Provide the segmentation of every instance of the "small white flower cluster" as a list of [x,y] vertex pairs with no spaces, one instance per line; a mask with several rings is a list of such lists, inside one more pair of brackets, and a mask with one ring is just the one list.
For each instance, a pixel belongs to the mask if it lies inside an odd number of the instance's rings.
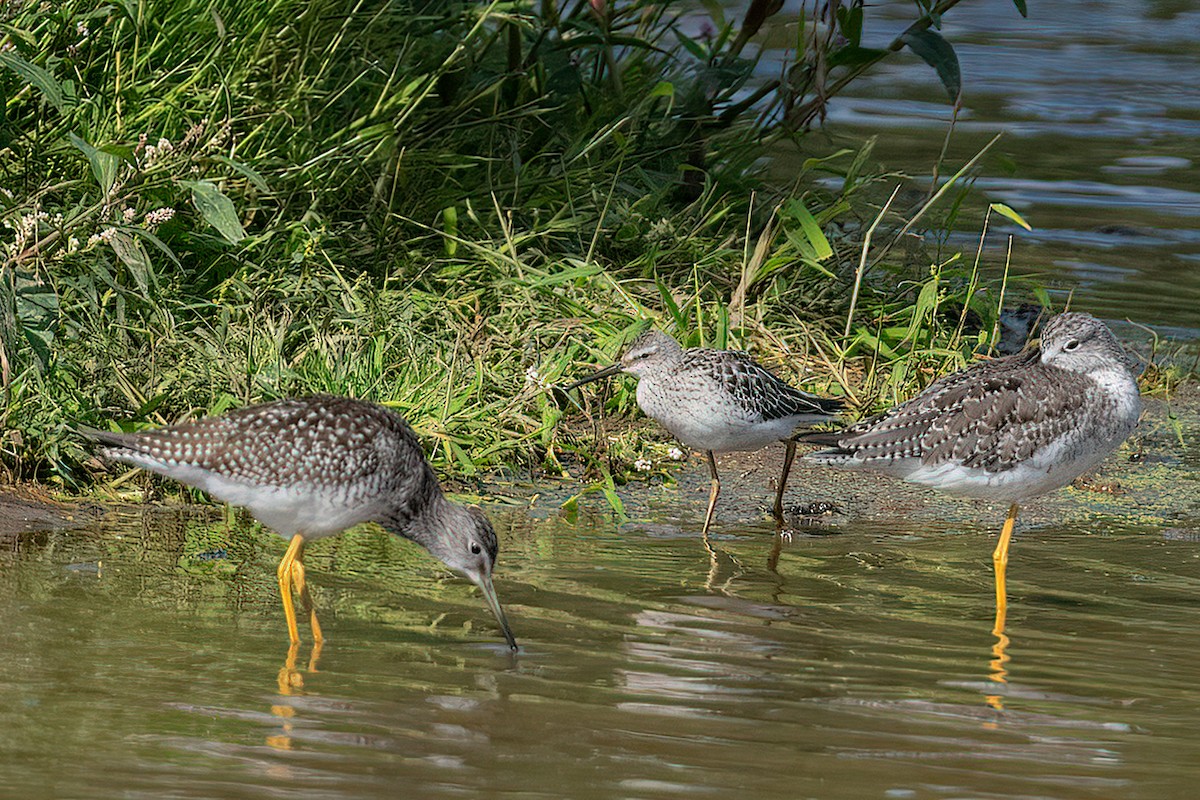
[[643,458],[639,458],[634,463],[634,469],[639,472],[649,472],[652,468],[653,464],[649,459]]
[[676,447],[673,447],[669,449],[667,454],[670,459],[674,461],[681,461],[684,456],[682,450]]
[[144,221],[146,226],[150,228],[154,228],[172,219],[175,214],[175,209],[171,207],[161,207],[148,212],[145,216]]
[[541,376],[538,370],[535,366],[530,366],[526,369],[525,378],[526,385],[532,385],[544,390],[550,388],[550,384],[545,378]]
[[122,210],[122,216],[125,223],[131,223],[136,216],[136,210],[133,208],[127,207]]
[[11,250],[12,255],[19,255],[25,251],[31,240],[36,240],[39,229],[41,223],[49,220],[49,214],[35,207],[32,211],[20,217],[15,224],[7,219],[3,221],[4,226],[14,231],[14,240]]
[[78,21],[76,28],[77,35],[81,38],[76,42],[67,46],[67,53],[71,58],[75,58],[78,54],[80,49],[89,39],[91,32],[86,23],[82,21]]
[[[145,145],[144,152],[143,169],[148,168],[157,162],[174,152],[174,145],[164,137],[159,139],[156,145],[149,144]],[[148,138],[144,135],[140,138],[139,145]]]
[[90,236],[87,243],[88,248],[94,246],[100,243],[109,244],[116,233],[116,228],[108,227],[97,233]]

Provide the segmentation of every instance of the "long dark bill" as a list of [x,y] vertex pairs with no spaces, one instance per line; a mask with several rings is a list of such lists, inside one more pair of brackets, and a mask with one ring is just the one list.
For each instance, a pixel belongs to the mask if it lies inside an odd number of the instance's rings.
[[473,576],[468,576],[479,586],[487,604],[494,614],[501,628],[504,638],[513,652],[518,651],[518,646],[510,627],[505,614],[500,604],[490,576],[482,576],[477,578]]
[[583,385],[592,382],[617,374],[621,371],[621,364],[615,363],[562,388],[565,391],[570,391]]

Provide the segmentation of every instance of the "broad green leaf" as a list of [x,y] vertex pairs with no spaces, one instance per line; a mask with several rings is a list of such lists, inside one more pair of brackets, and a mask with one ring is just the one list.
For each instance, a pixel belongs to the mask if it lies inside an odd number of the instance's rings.
[[815,259],[805,258],[801,260],[803,264],[813,269],[831,279],[837,280],[835,274]]
[[863,10],[862,6],[843,7],[837,8],[837,17],[840,31],[849,43],[850,47],[858,48],[860,44],[863,24]]
[[129,20],[134,24],[135,28],[140,27],[139,21],[138,6],[137,0],[118,0],[117,6],[124,11]]
[[873,62],[887,55],[888,51],[874,48],[866,48],[855,45],[847,45],[837,49],[831,54],[827,63],[830,68],[842,66],[856,66]]
[[0,67],[4,67],[15,73],[27,83],[40,91],[46,99],[58,112],[62,113],[64,109],[64,92],[61,84],[52,74],[43,68],[29,62],[12,50],[0,52]]
[[673,84],[667,81],[659,81],[650,92],[649,97],[673,97],[675,92]]
[[206,221],[211,225],[231,244],[237,244],[246,238],[246,234],[238,218],[233,202],[214,184],[208,181],[180,181],[182,185],[191,189],[193,203]]
[[130,272],[143,296],[149,296],[151,286],[156,286],[157,283],[148,254],[141,242],[125,230],[115,230],[109,241],[110,247],[120,260],[128,267]]
[[701,61],[707,61],[708,55],[700,44],[691,38],[676,30],[675,32],[678,39],[682,45],[692,56]]
[[215,160],[228,166],[247,178],[258,191],[263,194],[270,194],[270,188],[267,182],[262,175],[250,167],[240,162],[222,155],[216,155]]
[[30,272],[23,270],[16,270],[13,276],[16,322],[22,334],[34,352],[43,371],[50,365],[59,309],[58,298],[52,286],[46,283]]
[[84,153],[89,162],[94,176],[105,196],[109,194],[116,179],[117,173],[122,160],[117,156],[96,148],[72,132],[68,137],[72,145]]
[[908,331],[904,338],[910,341],[915,341],[915,337],[922,324],[926,319],[930,319],[936,311],[938,304],[939,281],[935,276],[922,286],[913,310],[913,314]]
[[961,72],[958,59],[951,45],[939,34],[931,30],[925,29],[904,34],[901,39],[911,50],[936,70],[952,102],[956,102],[961,92]]
[[810,249],[811,257],[818,261],[826,259],[833,255],[833,250],[827,239],[816,220],[803,203],[797,200],[790,200],[785,204],[784,212],[786,216],[799,222]]
[[655,282],[660,294],[660,297],[664,306],[670,315],[677,328],[682,328],[686,322],[685,316],[681,311],[672,294],[670,289],[656,273],[655,278]]
[[1003,203],[993,203],[989,205],[992,210],[1005,217],[1027,230],[1032,231],[1031,226],[1015,210]]

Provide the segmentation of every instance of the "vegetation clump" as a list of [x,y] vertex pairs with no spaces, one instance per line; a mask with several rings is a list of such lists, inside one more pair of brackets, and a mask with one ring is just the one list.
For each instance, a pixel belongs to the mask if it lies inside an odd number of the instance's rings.
[[[603,468],[583,414],[549,387],[582,364],[607,358],[648,319],[690,343],[751,348],[788,378],[868,410],[991,347],[1002,297],[973,264],[917,238],[929,195],[902,215],[888,198],[896,177],[871,175],[870,143],[855,151],[809,152],[805,132],[840,86],[891,52],[860,47],[864,7],[851,3],[822,25],[800,25],[794,62],[778,80],[757,80],[751,41],[780,4],[754,0],[743,19],[697,23],[652,0],[555,2],[217,0],[209,5],[125,0],[107,5],[68,1],[4,5],[0,65],[6,115],[0,121],[0,219],[5,227],[0,278],[0,465],[10,478],[86,483],[88,454],[74,427],[138,427],[283,396],[326,391],[372,399],[400,409],[428,444],[435,467],[463,476],[507,464],[558,469],[564,451]],[[953,52],[933,28],[952,0],[924,9],[899,42],[932,64],[951,93],[959,80]],[[767,156],[784,145],[807,155],[785,186],[768,176]],[[937,192],[960,192],[971,172],[965,168]],[[617,386],[611,407],[632,410],[632,396]]]

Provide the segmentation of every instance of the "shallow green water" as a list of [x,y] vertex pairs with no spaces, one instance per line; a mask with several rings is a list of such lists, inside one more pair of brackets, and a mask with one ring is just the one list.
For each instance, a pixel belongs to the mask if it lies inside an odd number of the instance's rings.
[[294,679],[279,689],[287,642],[272,573],[284,542],[253,524],[228,523],[208,511],[124,515],[77,531],[23,536],[0,553],[0,599],[6,612],[0,674],[0,797],[627,797],[718,796],[865,798],[953,797],[1156,798],[1191,796],[1200,778],[1200,687],[1195,648],[1200,632],[1200,542],[1175,530],[1092,521],[1085,530],[1043,525],[1020,534],[1011,561],[1006,677],[996,672],[989,559],[994,527],[983,505],[978,522],[955,526],[854,524],[776,544],[771,527],[727,521],[715,537],[715,559],[703,548],[691,522],[617,526],[607,517],[583,514],[576,520],[491,509],[503,542],[498,586],[523,649],[511,658],[473,588],[442,573],[417,549],[370,528],[312,545],[308,567],[329,640],[313,669],[303,648]]

